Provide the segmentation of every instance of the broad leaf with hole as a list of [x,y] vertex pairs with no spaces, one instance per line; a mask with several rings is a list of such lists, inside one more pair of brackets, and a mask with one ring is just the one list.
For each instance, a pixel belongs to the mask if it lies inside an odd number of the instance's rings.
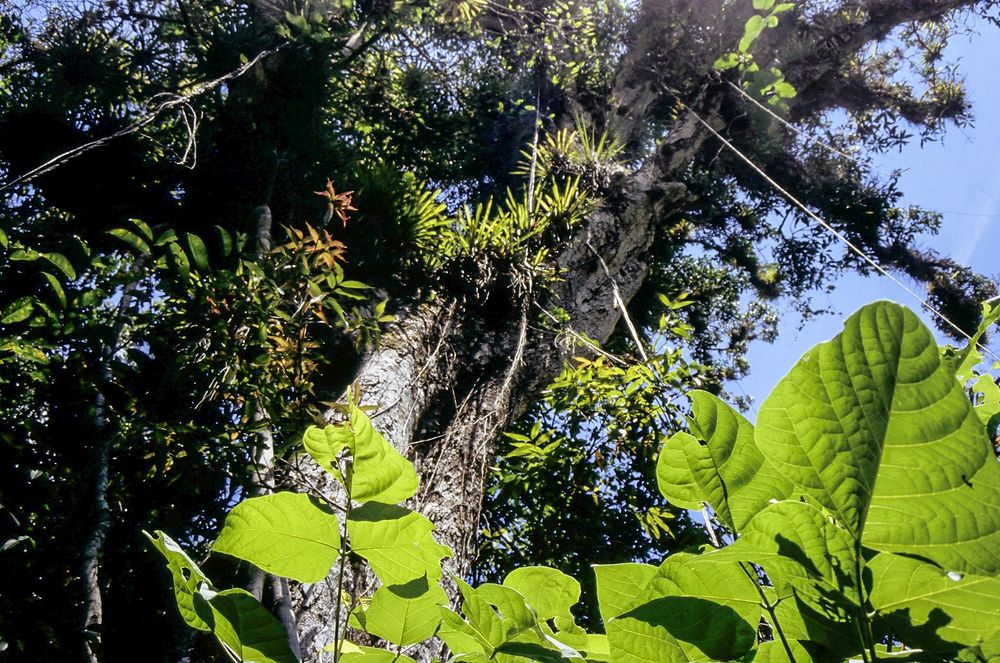
[[689,423],[692,434],[677,433],[667,441],[659,456],[656,473],[660,491],[672,504],[690,509],[700,509],[703,502],[709,504],[722,524],[734,531],[741,531],[748,521],[772,500],[784,499],[791,493],[792,483],[770,465],[754,443],[754,427],[742,416],[715,396],[703,391],[693,391],[688,394],[692,401],[692,416]]
[[844,332],[808,352],[779,384],[761,407],[756,430],[757,447],[800,489],[835,514],[855,539],[874,549],[920,556],[955,571],[992,575],[1000,571],[1000,470],[983,428],[949,364],[942,361],[932,335],[915,314],[895,304],[880,302],[862,308],[846,321]]
[[187,624],[193,628],[204,631],[210,631],[212,626],[200,616],[195,608],[194,599],[202,583],[210,584],[207,577],[203,574],[198,566],[176,542],[163,532],[156,530],[154,534],[144,533],[154,546],[164,557],[172,577],[175,599],[182,618]]
[[442,574],[440,564],[442,559],[451,555],[451,549],[436,542],[432,535],[434,525],[423,516],[400,506],[371,502],[353,510],[347,520],[347,526],[351,550],[366,559],[380,580],[387,585],[402,584],[425,576],[432,581],[439,579]]
[[213,550],[245,560],[268,572],[307,583],[317,582],[328,574],[340,551],[339,520],[327,507],[308,495],[284,492],[247,499],[235,507],[227,517],[222,531],[213,546]]

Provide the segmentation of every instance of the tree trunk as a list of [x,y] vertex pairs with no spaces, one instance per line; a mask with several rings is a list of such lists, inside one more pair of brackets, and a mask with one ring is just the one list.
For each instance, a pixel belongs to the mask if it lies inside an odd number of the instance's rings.
[[124,287],[118,305],[109,341],[101,350],[98,387],[95,393],[92,409],[92,422],[93,448],[89,470],[92,516],[93,522],[80,556],[80,574],[83,584],[83,614],[81,634],[81,659],[87,663],[98,663],[103,630],[103,607],[100,577],[100,561],[111,520],[111,510],[108,499],[112,442],[116,432],[110,425],[106,401],[105,391],[110,387],[114,377],[112,362],[126,342],[131,321],[133,296],[148,262],[142,257],[130,268],[132,278]]
[[[451,547],[455,555],[444,563],[448,572],[467,577],[475,558],[481,507],[487,474],[500,435],[511,419],[523,413],[537,393],[557,374],[567,353],[554,331],[536,323],[548,308],[559,306],[569,312],[571,329],[603,343],[610,336],[623,312],[615,300],[628,302],[640,288],[648,269],[643,257],[653,238],[653,219],[667,213],[686,193],[682,184],[653,185],[664,171],[653,164],[630,177],[617,199],[593,214],[565,246],[558,261],[565,274],[544,302],[527,295],[497,313],[496,299],[510,299],[510,293],[492,293],[485,303],[438,295],[398,313],[397,322],[363,364],[357,376],[361,404],[371,406],[373,426],[395,447],[414,461],[422,485],[412,506],[436,524],[438,541]],[[320,660],[319,649],[333,641],[333,618],[336,608],[336,583],[330,578],[320,584],[293,590],[304,660]],[[303,486],[337,495],[335,483],[319,468],[304,461],[296,466]],[[690,154],[701,147],[704,136],[685,124],[666,145]],[[374,588],[372,577],[354,575],[345,586],[353,596],[369,594]],[[407,652],[423,660],[436,651]],[[687,164],[687,158],[668,158],[665,163]]]
[[[397,322],[363,364],[357,376],[361,403],[372,407],[372,423],[395,447],[414,461],[422,486],[412,505],[437,525],[437,540],[451,547],[455,556],[446,562],[447,571],[466,577],[474,561],[481,504],[488,471],[501,431],[556,374],[567,354],[556,333],[537,323],[549,309],[559,306],[570,315],[569,329],[604,343],[612,334],[627,304],[643,284],[648,272],[647,256],[657,225],[684,207],[689,195],[682,176],[699,154],[722,149],[707,127],[723,133],[730,124],[725,111],[743,107],[724,81],[708,69],[700,89],[685,99],[672,128],[643,166],[613,185],[616,190],[555,253],[561,273],[545,298],[525,296],[504,309],[440,292],[398,313]],[[854,53],[861,43],[882,38],[893,27],[904,21],[935,18],[964,2],[872,0],[861,29],[835,44],[803,34],[797,58],[788,62],[786,73],[804,93],[790,105],[793,118],[800,103],[811,114],[839,105],[838,97],[820,93],[829,72],[844,64],[840,55]],[[617,105],[608,109],[608,124],[623,142],[642,139],[647,114],[668,95],[647,59],[647,45],[662,40],[663,21],[652,19],[667,9],[660,3],[641,3],[640,16],[650,13],[650,21],[640,20],[631,55],[625,57],[615,85]],[[333,641],[333,617],[336,607],[336,582],[329,578],[308,588],[293,588],[304,661],[320,661],[322,647]],[[337,494],[332,480],[319,468],[303,462],[297,468],[304,486]],[[373,578],[355,574],[347,585],[354,596],[371,593]],[[422,661],[437,651],[407,651]],[[826,68],[812,67],[812,56],[833,64]],[[510,294],[491,292],[496,300]]]

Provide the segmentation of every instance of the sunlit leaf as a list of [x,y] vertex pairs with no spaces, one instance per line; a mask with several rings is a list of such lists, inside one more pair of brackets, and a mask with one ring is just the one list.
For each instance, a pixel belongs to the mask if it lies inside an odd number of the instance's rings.
[[66,278],[71,281],[76,279],[76,273],[74,268],[71,263],[66,257],[59,253],[47,253],[42,255],[47,261],[61,271]]
[[0,323],[5,324],[11,324],[20,322],[30,317],[34,309],[34,300],[29,295],[18,299],[11,303],[3,310],[2,317],[0,317]]
[[661,493],[672,503],[685,508],[700,509],[703,502],[711,506],[722,523],[732,530],[739,532],[750,519],[771,501],[783,499],[791,493],[792,483],[775,470],[755,445],[753,426],[742,416],[715,396],[703,391],[693,391],[688,394],[692,401],[692,416],[689,424],[692,434],[678,433],[669,439],[660,453],[656,473]]
[[139,254],[149,254],[151,250],[148,243],[142,238],[129,230],[121,228],[114,228],[107,231],[107,233],[122,241]]
[[422,641],[433,635],[442,619],[440,606],[447,605],[448,599],[442,588],[435,582],[429,582],[426,575],[404,584],[383,586],[378,589],[373,596],[370,604],[365,611],[365,629],[372,634],[402,647]]
[[[200,594],[196,598],[199,604],[199,612],[211,620],[212,631],[219,640],[236,655],[239,661],[258,663],[297,663],[297,659],[291,651],[285,629],[251,594],[241,589],[230,589],[215,594],[206,600]],[[207,604],[210,614],[204,609]]]
[[656,566],[638,563],[620,563],[622,564],[594,565],[593,568],[597,582],[597,595],[601,617],[605,622],[637,606],[641,595],[657,570]]
[[908,557],[881,552],[867,564],[872,580],[871,604],[894,635],[909,646],[953,656],[964,646],[977,646],[1000,627],[1000,578],[949,573],[933,565]]
[[579,601],[581,589],[579,582],[556,569],[537,566],[529,566],[516,569],[507,575],[503,582],[504,586],[514,589],[523,595],[540,620],[547,620],[558,616],[572,618],[570,608]]
[[376,501],[386,503],[398,503],[410,498],[416,493],[418,482],[413,465],[406,459],[376,431],[367,415],[359,408],[352,406],[345,438],[352,451],[353,463],[350,490],[352,499],[358,502]]
[[151,534],[144,532],[154,546],[164,557],[172,578],[175,599],[182,618],[190,627],[204,631],[211,631],[212,625],[200,616],[195,607],[194,599],[202,583],[209,582],[198,566],[176,542],[164,533],[158,530]]
[[280,492],[246,500],[237,505],[227,516],[223,529],[213,546],[213,550],[245,560],[268,572],[307,583],[316,582],[326,577],[339,553],[340,547],[339,521],[336,516],[316,499],[304,494]]
[[1000,571],[1000,469],[984,430],[950,365],[942,361],[931,333],[912,312],[886,301],[864,307],[845,322],[845,331],[807,353],[784,378],[761,407],[756,430],[757,447],[799,488],[836,515],[854,538],[875,549],[921,556],[954,571],[992,575]]
[[383,583],[389,585],[403,584],[425,576],[432,581],[439,579],[442,573],[440,566],[441,560],[451,555],[449,548],[436,542],[432,535],[434,525],[423,516],[400,506],[370,502],[352,510],[347,522],[351,550],[366,559]]

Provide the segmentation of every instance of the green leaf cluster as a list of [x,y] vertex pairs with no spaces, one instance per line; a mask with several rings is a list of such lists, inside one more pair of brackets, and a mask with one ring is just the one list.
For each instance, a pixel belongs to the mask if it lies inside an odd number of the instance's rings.
[[738,67],[741,74],[748,78],[742,84],[747,89],[752,90],[767,101],[771,105],[787,111],[786,100],[796,96],[796,91],[792,85],[785,80],[784,75],[778,67],[772,66],[763,71],[751,53],[751,48],[767,29],[776,28],[779,23],[779,15],[795,9],[795,2],[778,3],[774,0],[753,0],[753,9],[758,12],[750,16],[745,23],[743,33],[736,51],[725,54],[717,59],[714,66],[722,72]]
[[[414,467],[375,430],[366,414],[352,404],[347,422],[339,426],[311,427],[302,439],[307,453],[343,487],[343,502],[299,493],[279,492],[243,500],[229,514],[211,551],[249,562],[265,572],[305,583],[319,582],[339,561],[341,578],[347,554],[355,554],[366,560],[382,583],[367,606],[343,606],[371,633],[402,646],[430,638],[441,622],[439,607],[448,601],[440,585],[441,561],[452,553],[433,539],[433,525],[421,515],[397,504],[412,497],[418,488]],[[175,598],[184,620],[193,628],[213,632],[225,649],[242,661],[294,661],[283,626],[252,596],[241,590],[216,591],[207,577],[168,536],[159,531],[149,538],[165,558],[174,581]],[[358,651],[343,650],[344,655],[360,655]]]
[[[764,401],[755,427],[713,396],[695,392],[689,433],[675,433],[660,455],[658,479],[667,499],[692,509],[708,504],[732,542],[725,548],[696,556],[690,565],[729,564],[733,588],[748,585],[762,596],[748,624],[767,623],[789,658],[799,660],[883,659],[880,642],[922,652],[920,660],[948,660],[966,655],[995,636],[1000,610],[994,594],[1000,587],[1000,472],[985,427],[956,376],[955,364],[942,358],[931,334],[911,311],[882,301],[864,308],[846,320],[844,332],[808,352]],[[766,574],[768,585],[758,583],[758,570]],[[737,600],[735,588],[726,600]]]
[[[413,497],[418,487],[412,465],[379,435],[361,409],[351,406],[346,424],[307,431],[305,449],[344,489],[344,503],[323,503],[308,495],[278,493],[246,500],[233,509],[212,549],[249,562],[268,572],[308,583],[322,579],[351,552],[366,560],[382,584],[367,601],[349,607],[353,624],[396,648],[361,647],[339,637],[325,646],[337,659],[412,660],[403,651],[435,636],[447,645],[450,661],[499,662],[582,660],[616,663],[672,663],[702,661],[993,660],[1000,629],[1000,470],[981,420],[955,373],[969,355],[943,356],[928,329],[907,309],[886,301],[864,307],[846,321],[844,331],[806,354],[766,399],[755,427],[711,393],[693,391],[689,430],[671,436],[659,457],[657,479],[664,496],[679,507],[711,507],[724,546],[671,554],[660,564],[621,563],[595,566],[599,607],[606,633],[589,633],[577,624],[572,610],[581,597],[581,584],[554,568],[531,566],[515,569],[501,582],[472,586],[455,577],[462,611],[452,608],[442,587],[441,562],[451,551],[433,540],[433,525],[421,515],[395,503]],[[150,538],[168,563],[181,616],[193,628],[212,632],[237,660],[290,661],[283,627],[243,590],[218,591],[176,543],[159,532]]]

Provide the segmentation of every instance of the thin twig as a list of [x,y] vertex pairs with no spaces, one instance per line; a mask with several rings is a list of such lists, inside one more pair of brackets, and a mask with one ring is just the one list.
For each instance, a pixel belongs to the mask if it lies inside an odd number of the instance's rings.
[[[724,79],[727,84],[743,96],[774,119],[790,130],[799,135],[803,135],[804,131],[786,120],[772,110],[768,108],[744,90],[728,79]],[[829,151],[847,159],[855,163],[859,163],[855,157],[811,136],[806,136],[807,140]]]
[[162,113],[174,108],[188,106],[190,101],[201,95],[243,75],[259,62],[283,49],[289,41],[275,48],[262,51],[253,58],[236,69],[218,78],[196,85],[186,94],[172,95],[133,123],[109,135],[81,145],[60,154],[55,157],[0,186],[0,192],[12,187],[29,182],[40,176],[57,168],[65,163],[115,139],[135,133],[152,123]]
[[588,238],[585,245],[591,250],[599,262],[604,272],[611,284],[614,298],[618,307],[621,311],[624,319],[641,357],[644,362],[648,362],[648,358],[635,326],[632,321],[627,310],[626,304],[621,294],[616,280],[612,275],[607,264],[603,258],[592,245],[588,234]]
[[702,506],[701,513],[704,523],[704,527],[714,548],[718,549],[722,547],[714,528],[712,521],[712,516],[709,514],[707,506]]

